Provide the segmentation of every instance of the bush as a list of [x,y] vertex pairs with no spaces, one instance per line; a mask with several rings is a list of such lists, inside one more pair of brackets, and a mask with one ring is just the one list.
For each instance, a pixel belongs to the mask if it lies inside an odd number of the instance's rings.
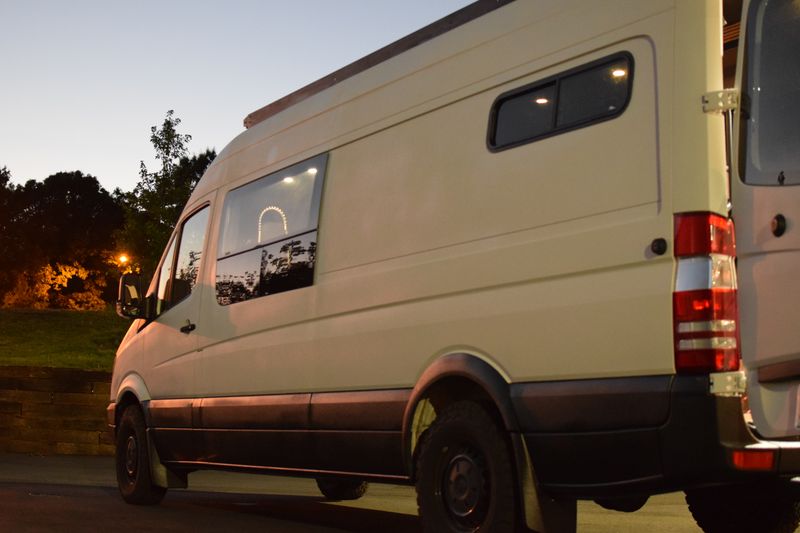
[[106,305],[102,298],[106,282],[102,273],[90,270],[75,262],[71,265],[56,263],[55,267],[48,264],[38,270],[33,274],[24,272],[19,275],[15,287],[4,296],[3,307],[38,309],[50,308],[83,311],[96,311],[105,309]]

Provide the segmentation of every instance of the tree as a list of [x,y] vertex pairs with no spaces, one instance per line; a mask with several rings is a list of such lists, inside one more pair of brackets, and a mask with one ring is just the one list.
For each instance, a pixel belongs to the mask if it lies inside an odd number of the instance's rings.
[[19,237],[14,233],[12,223],[17,214],[16,199],[16,189],[11,183],[11,171],[4,165],[0,170],[0,295],[4,294],[13,284],[16,273],[14,267],[15,261],[19,255],[21,247],[19,243]]
[[0,274],[0,302],[7,306],[36,307],[57,307],[77,309],[97,309],[103,307],[102,296],[109,300],[111,295],[102,293],[111,274],[108,259],[114,247],[114,233],[122,226],[122,208],[108,192],[100,186],[96,178],[78,171],[58,173],[50,176],[41,183],[31,180],[20,186],[10,186],[10,173],[0,171]]
[[154,269],[183,208],[196,184],[216,156],[216,152],[212,148],[189,157],[187,146],[191,139],[191,135],[178,133],[180,119],[174,116],[174,111],[169,109],[160,128],[152,126],[150,140],[155,150],[155,158],[161,162],[161,169],[151,172],[144,163],[140,161],[140,181],[132,193],[115,192],[125,206],[125,226],[118,236],[119,241],[136,259],[139,265],[147,270]]
[[10,170],[4,165],[0,170],[0,188],[3,190],[0,190],[0,199],[4,198],[2,191],[7,189],[10,183],[11,175]]
[[54,173],[41,183],[29,180],[18,192],[25,207],[20,220],[25,242],[39,250],[46,262],[63,261],[71,258],[82,261],[101,258],[98,252],[114,248],[114,232],[123,225],[123,210],[110,194],[101,186],[96,178],[78,171]]

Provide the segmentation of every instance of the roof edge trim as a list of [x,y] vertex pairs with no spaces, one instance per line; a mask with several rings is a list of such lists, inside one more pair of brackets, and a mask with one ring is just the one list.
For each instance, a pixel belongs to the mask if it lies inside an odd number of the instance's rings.
[[450,14],[331,73],[249,114],[244,120],[244,128],[249,128],[286,109],[318,93],[417,46],[512,2],[516,0],[478,0]]

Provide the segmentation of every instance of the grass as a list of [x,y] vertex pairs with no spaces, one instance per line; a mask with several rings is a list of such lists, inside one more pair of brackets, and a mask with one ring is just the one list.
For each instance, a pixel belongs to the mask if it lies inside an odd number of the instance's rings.
[[118,317],[112,310],[89,312],[50,310],[0,309],[0,366],[32,366],[74,368],[89,370],[111,371],[117,346],[131,322]]

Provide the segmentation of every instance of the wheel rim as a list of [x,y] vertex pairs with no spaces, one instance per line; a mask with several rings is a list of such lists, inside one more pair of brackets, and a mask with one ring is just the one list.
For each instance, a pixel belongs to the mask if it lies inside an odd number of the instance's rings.
[[135,436],[131,434],[126,441],[125,456],[125,466],[126,472],[129,478],[132,479],[136,477],[138,466],[138,448]]
[[463,450],[451,458],[443,473],[442,486],[442,495],[446,509],[453,520],[460,528],[470,531],[474,530],[481,525],[486,517],[489,505],[489,490],[485,462],[481,454],[473,450]]

